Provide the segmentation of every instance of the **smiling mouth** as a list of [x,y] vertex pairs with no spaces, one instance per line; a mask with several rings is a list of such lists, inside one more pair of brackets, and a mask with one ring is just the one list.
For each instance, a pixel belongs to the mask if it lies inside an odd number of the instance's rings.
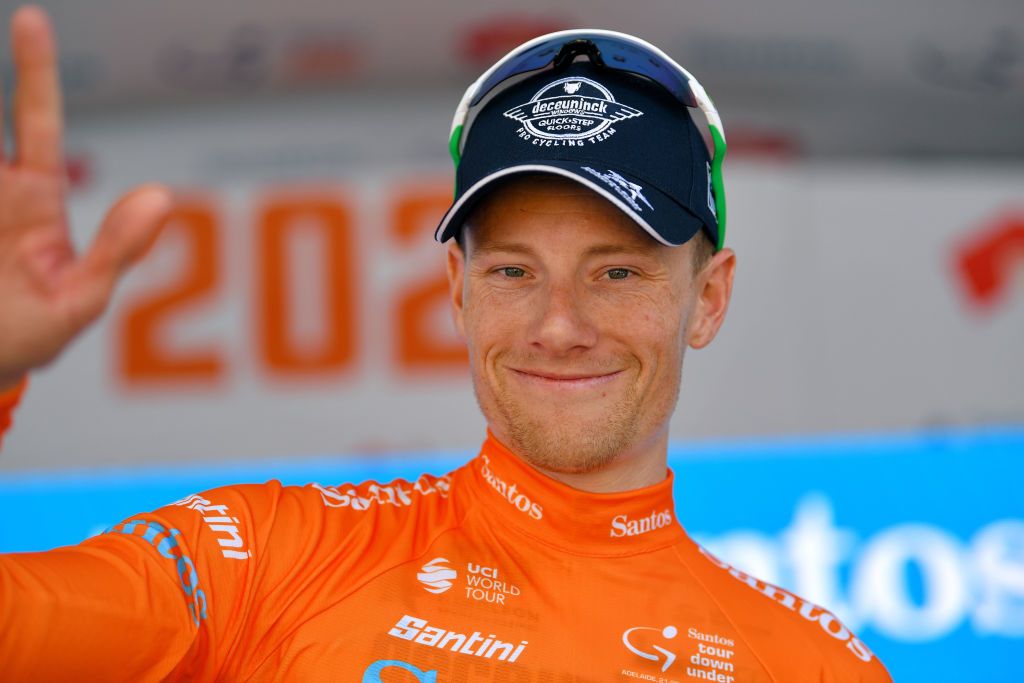
[[510,369],[513,375],[531,383],[552,388],[578,389],[598,387],[609,383],[622,374],[622,370],[615,371],[608,373],[593,374],[587,373],[567,373],[563,374],[529,370]]

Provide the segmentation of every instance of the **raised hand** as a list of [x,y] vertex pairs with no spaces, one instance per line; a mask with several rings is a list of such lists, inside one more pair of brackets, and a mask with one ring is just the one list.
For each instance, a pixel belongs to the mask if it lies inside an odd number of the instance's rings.
[[[124,194],[108,212],[90,248],[79,256],[70,241],[66,213],[66,192],[62,143],[63,121],[55,39],[48,16],[39,6],[25,6],[16,11],[11,20],[11,43],[16,76],[16,89],[12,106],[14,150],[4,150],[0,134],[0,391],[17,382],[26,373],[53,360],[77,333],[97,318],[106,307],[118,279],[142,255],[155,238],[172,202],[170,191],[160,185],[146,185]],[[4,129],[0,105],[0,132]]]

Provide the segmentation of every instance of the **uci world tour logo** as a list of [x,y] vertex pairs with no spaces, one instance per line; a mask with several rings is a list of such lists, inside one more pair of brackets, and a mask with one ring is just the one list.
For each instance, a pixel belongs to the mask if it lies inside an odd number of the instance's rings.
[[440,557],[434,559],[422,566],[421,571],[417,574],[417,578],[426,591],[435,594],[444,593],[453,586],[453,582],[457,577],[457,572],[449,566],[446,558]]
[[614,123],[643,115],[642,111],[617,102],[611,92],[601,84],[587,78],[569,77],[552,82],[537,92],[530,101],[504,112],[504,116],[523,124],[516,132],[522,140],[541,146],[581,146],[587,142],[595,143],[606,139],[615,133]]

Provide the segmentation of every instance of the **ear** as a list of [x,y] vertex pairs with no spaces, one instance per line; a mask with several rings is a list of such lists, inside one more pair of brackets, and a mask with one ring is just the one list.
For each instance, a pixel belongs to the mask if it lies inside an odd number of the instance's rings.
[[696,289],[696,296],[693,309],[688,323],[687,336],[687,344],[691,347],[697,349],[707,346],[717,334],[724,320],[731,297],[736,260],[733,250],[726,248],[716,253],[696,277],[693,284]]
[[465,340],[464,306],[465,255],[454,238],[448,242],[446,264],[452,308],[453,321],[460,336]]

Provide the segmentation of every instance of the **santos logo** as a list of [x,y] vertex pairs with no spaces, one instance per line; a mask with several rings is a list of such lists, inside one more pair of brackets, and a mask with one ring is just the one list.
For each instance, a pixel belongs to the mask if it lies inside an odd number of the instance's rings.
[[480,471],[485,480],[510,503],[533,519],[538,520],[542,519],[543,515],[542,507],[537,503],[531,501],[527,495],[518,491],[516,483],[508,484],[491,470],[489,459],[486,454],[482,455],[483,464]]
[[453,586],[453,582],[457,577],[457,572],[446,565],[448,559],[439,557],[434,559],[422,566],[421,571],[417,574],[417,578],[426,590],[431,593],[436,594],[444,593]]
[[[716,556],[762,580],[755,588],[763,592],[764,582],[791,587],[793,594],[827,606],[854,634],[867,628],[898,643],[933,643],[964,632],[983,639],[1020,638],[1024,633],[1024,518],[997,519],[972,531],[967,527],[955,533],[943,527],[919,523],[895,524],[864,537],[849,527],[837,525],[832,501],[823,494],[810,494],[798,501],[790,523],[774,534],[751,530],[740,530],[714,537],[694,534],[695,539]],[[806,618],[820,622],[817,609]],[[837,622],[828,624],[839,632]],[[780,591],[774,599],[785,599]]]
[[631,519],[624,514],[616,515],[611,522],[610,536],[614,538],[629,536],[637,536],[657,529],[664,528],[673,522],[672,512],[668,509],[660,511],[652,511],[649,515],[639,519]]

